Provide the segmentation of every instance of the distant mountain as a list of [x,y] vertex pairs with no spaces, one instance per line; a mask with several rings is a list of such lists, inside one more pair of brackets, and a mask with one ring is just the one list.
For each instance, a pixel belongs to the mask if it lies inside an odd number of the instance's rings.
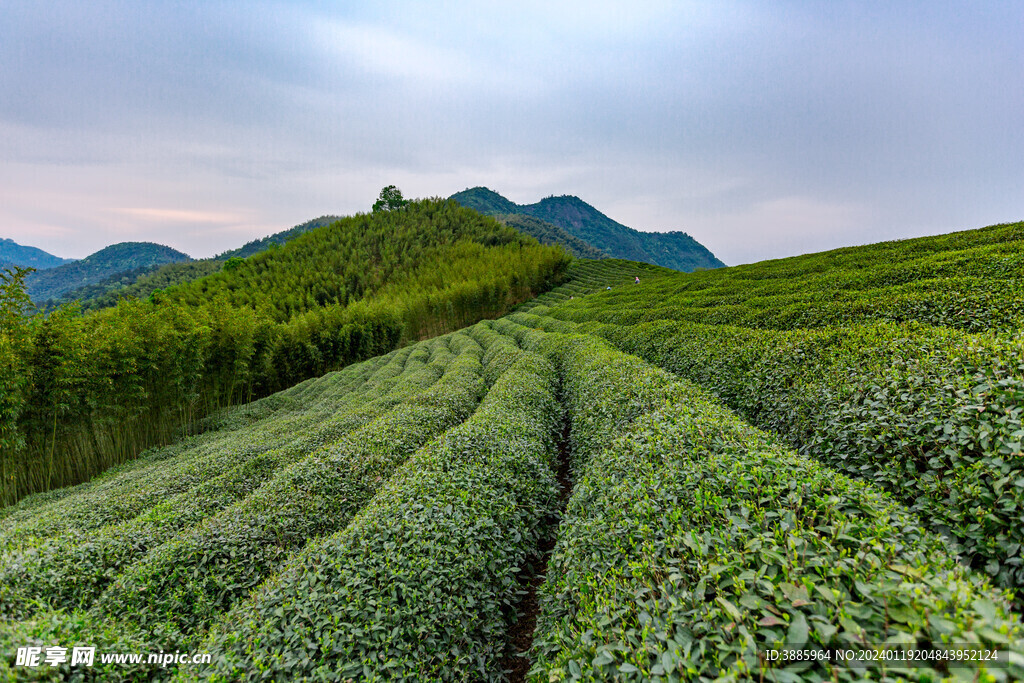
[[484,187],[477,187],[457,193],[451,197],[462,205],[487,215],[491,215],[503,223],[535,238],[543,244],[561,246],[576,257],[592,259],[609,258],[608,254],[570,233],[558,226],[522,212],[522,208],[496,193]]
[[646,262],[688,272],[701,268],[717,268],[725,265],[705,247],[684,232],[641,232],[618,223],[575,196],[548,197],[537,203],[529,205],[518,205],[486,187],[477,187],[457,193],[451,197],[465,206],[490,215],[503,214],[519,214],[533,217],[554,225],[613,257]]
[[21,245],[8,238],[0,238],[0,267],[18,266],[25,267],[31,267],[41,271],[59,266],[73,261],[73,259],[67,259],[55,256],[35,247]]
[[486,187],[479,186],[458,192],[450,197],[463,205],[489,215],[505,214],[528,213],[523,211],[524,207],[516,204]]
[[188,255],[166,246],[148,242],[123,242],[105,248],[83,259],[31,274],[26,279],[26,291],[35,303],[41,304],[72,290],[99,282],[118,273],[174,262],[192,260]]

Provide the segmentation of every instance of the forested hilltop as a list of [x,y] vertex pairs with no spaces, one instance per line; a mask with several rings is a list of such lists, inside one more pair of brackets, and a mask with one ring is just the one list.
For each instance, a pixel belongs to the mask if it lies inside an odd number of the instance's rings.
[[708,249],[684,232],[641,232],[618,223],[577,197],[571,196],[548,197],[532,205],[518,205],[486,187],[476,187],[451,195],[459,203],[489,215],[501,216],[514,215],[528,216],[544,224],[552,225],[609,256],[649,263],[687,272],[725,266]]
[[31,315],[23,271],[7,271],[2,277],[0,356],[0,440],[4,500],[82,481],[156,443],[164,442],[213,408],[262,396],[348,363],[384,353],[402,344],[462,327],[482,318],[500,316],[516,304],[560,282],[570,257],[451,201],[423,200],[396,209],[342,219],[245,259],[229,258],[222,271],[154,293],[149,300],[123,300],[114,307],[82,315],[72,306],[61,307],[47,315]]
[[68,291],[46,302],[44,306],[48,309],[77,300],[84,311],[93,310],[114,306],[122,298],[148,299],[155,291],[194,280],[217,271],[231,258],[244,258],[277,245],[281,245],[310,230],[327,225],[340,219],[336,216],[321,216],[288,229],[247,243],[241,247],[221,253],[211,258],[181,261],[117,272],[103,280]]
[[122,242],[104,248],[82,259],[30,274],[25,278],[26,291],[35,304],[41,305],[50,300],[55,299],[72,290],[100,282],[116,274],[134,270],[142,272],[152,267],[170,263],[190,261],[191,257],[170,247],[149,242]]
[[[15,652],[25,644],[86,643],[107,652],[210,653],[208,662],[59,664],[34,669],[41,680],[170,681],[302,680],[823,682],[1024,681],[1024,526],[1024,339],[1021,335],[1024,223],[860,247],[692,274],[622,259],[574,260],[564,283],[506,315],[402,347],[208,417],[194,434],[78,486],[29,497],[0,511],[0,680],[19,678]],[[531,248],[496,223],[467,231],[503,250]],[[420,219],[457,210],[435,204],[412,209]]]

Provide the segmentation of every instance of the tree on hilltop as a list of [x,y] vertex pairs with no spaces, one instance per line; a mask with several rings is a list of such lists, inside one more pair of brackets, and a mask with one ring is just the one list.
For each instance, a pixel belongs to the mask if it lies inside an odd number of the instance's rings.
[[378,200],[373,204],[373,212],[398,210],[406,206],[410,202],[403,198],[401,191],[395,185],[389,185],[381,190]]

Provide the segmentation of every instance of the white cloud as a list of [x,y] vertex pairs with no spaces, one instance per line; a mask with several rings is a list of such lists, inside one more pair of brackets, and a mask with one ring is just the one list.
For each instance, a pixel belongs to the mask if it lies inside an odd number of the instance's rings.
[[119,214],[125,215],[131,218],[151,222],[182,224],[206,223],[215,224],[234,223],[242,221],[244,217],[237,213],[230,213],[219,211],[205,211],[159,208],[111,208],[110,211]]

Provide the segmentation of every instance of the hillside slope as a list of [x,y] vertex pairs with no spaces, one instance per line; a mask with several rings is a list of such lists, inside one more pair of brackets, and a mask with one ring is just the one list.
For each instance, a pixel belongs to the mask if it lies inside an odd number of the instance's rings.
[[[249,307],[267,314],[281,322],[315,308],[334,305],[346,306],[367,296],[382,292],[386,284],[396,280],[423,277],[445,287],[455,281],[446,277],[442,253],[460,258],[468,243],[509,249],[532,248],[536,241],[475,212],[463,209],[453,202],[419,201],[400,211],[355,215],[298,236],[281,247],[252,255],[198,281],[178,285],[165,290],[161,296],[166,300],[197,305],[210,300],[226,300],[233,306]],[[555,250],[540,250],[546,257]],[[429,262],[432,270],[419,270]]]
[[38,304],[57,298],[69,291],[99,282],[119,273],[147,268],[163,264],[192,260],[188,255],[166,246],[148,242],[122,242],[102,249],[80,260],[30,274],[26,279],[26,289],[32,300]]
[[66,263],[72,263],[74,259],[67,259],[55,256],[35,247],[21,245],[8,238],[0,238],[0,267],[14,266],[29,267],[39,270],[44,270],[56,267]]
[[[212,657],[198,664],[96,664],[87,676],[112,681],[340,680],[504,680],[510,668],[533,683],[624,680],[845,681],[1024,680],[1024,628],[1020,592],[1024,462],[1020,462],[1024,343],[998,298],[976,299],[972,317],[989,322],[982,333],[940,323],[928,306],[974,277],[994,277],[1007,292],[1019,292],[1024,225],[1019,224],[691,274],[619,259],[573,262],[569,281],[507,315],[359,362],[255,402],[215,413],[197,433],[83,485],[29,498],[0,512],[0,678],[15,678],[18,643],[90,642],[101,652],[200,652]],[[830,309],[806,305],[845,292],[851,282],[873,294],[838,324]],[[688,315],[706,297],[715,323],[671,319],[675,303]],[[903,323],[885,319],[912,283],[918,307],[902,308]],[[87,673],[64,662],[43,674],[51,679],[81,678]],[[799,326],[788,317],[793,293],[807,297]],[[765,656],[788,647],[806,653],[799,658]]]
[[257,253],[264,251],[274,245],[282,245],[311,230],[329,225],[341,219],[339,216],[322,216],[310,220],[283,231],[278,232],[263,238],[251,241],[240,247],[217,255],[214,259],[223,261],[232,258],[245,258]]
[[48,311],[62,305],[77,301],[83,312],[98,310],[115,306],[120,299],[129,298],[146,300],[155,292],[174,285],[195,280],[217,271],[223,266],[224,261],[213,259],[200,259],[189,261],[182,261],[118,272],[98,282],[67,291],[43,304]]
[[[1024,530],[1015,521],[1024,509],[1024,487],[1005,488],[1006,481],[1024,479],[1024,461],[1020,458],[1024,421],[1024,339],[1020,338],[1024,310],[1024,223],[1015,223],[939,236],[880,243],[682,276],[651,272],[638,286],[603,289],[598,283],[587,296],[550,295],[557,307],[532,309],[528,323],[557,332],[581,328],[609,339],[616,346],[701,384],[754,424],[778,432],[795,447],[852,476],[866,478],[912,508],[934,531],[952,536],[963,559],[1024,599]],[[988,506],[984,519],[976,516],[978,500]]]
[[126,298],[148,299],[155,291],[194,280],[218,271],[229,258],[245,258],[275,246],[279,246],[310,230],[335,222],[339,217],[323,216],[263,238],[251,241],[240,247],[222,253],[212,258],[173,262],[160,265],[153,265],[115,273],[105,279],[64,292],[45,303],[48,309],[77,300],[84,311],[101,309],[116,305],[119,299]]
[[0,386],[9,387],[0,400],[0,465],[5,466],[4,499],[85,479],[155,443],[163,443],[211,409],[262,396],[346,364],[470,324],[482,318],[500,316],[519,303],[560,282],[570,258],[562,250],[539,245],[535,240],[452,201],[419,201],[399,211],[355,215],[309,231],[284,244],[250,256],[226,261],[223,269],[193,281],[170,286],[146,300],[124,300],[116,306],[77,317],[69,307],[30,319],[22,317],[19,285],[3,275],[0,308],[5,323],[0,340]]
[[479,187],[460,192],[450,197],[462,205],[494,217],[503,223],[535,238],[543,244],[560,245],[575,257],[595,259],[609,257],[604,252],[560,227],[519,211],[519,207],[503,197],[485,188]]
[[543,244],[560,246],[566,249],[569,253],[578,258],[595,259],[608,258],[607,254],[553,224],[522,214],[499,214],[493,215],[501,223],[533,237]]
[[504,214],[522,214],[555,225],[612,257],[645,262],[687,272],[725,266],[709,250],[684,232],[641,232],[618,223],[580,199],[572,196],[549,197],[530,205],[517,205],[488,188],[476,187],[457,193],[451,197],[461,203],[489,215]]
[[1024,313],[1024,239],[1024,224],[1016,223],[936,236],[887,242],[756,263],[662,279],[658,296],[643,301],[620,291],[621,301],[581,315],[581,320],[631,324],[658,319],[783,330],[878,322],[904,323],[917,322],[975,332],[1012,333],[1020,329]]

